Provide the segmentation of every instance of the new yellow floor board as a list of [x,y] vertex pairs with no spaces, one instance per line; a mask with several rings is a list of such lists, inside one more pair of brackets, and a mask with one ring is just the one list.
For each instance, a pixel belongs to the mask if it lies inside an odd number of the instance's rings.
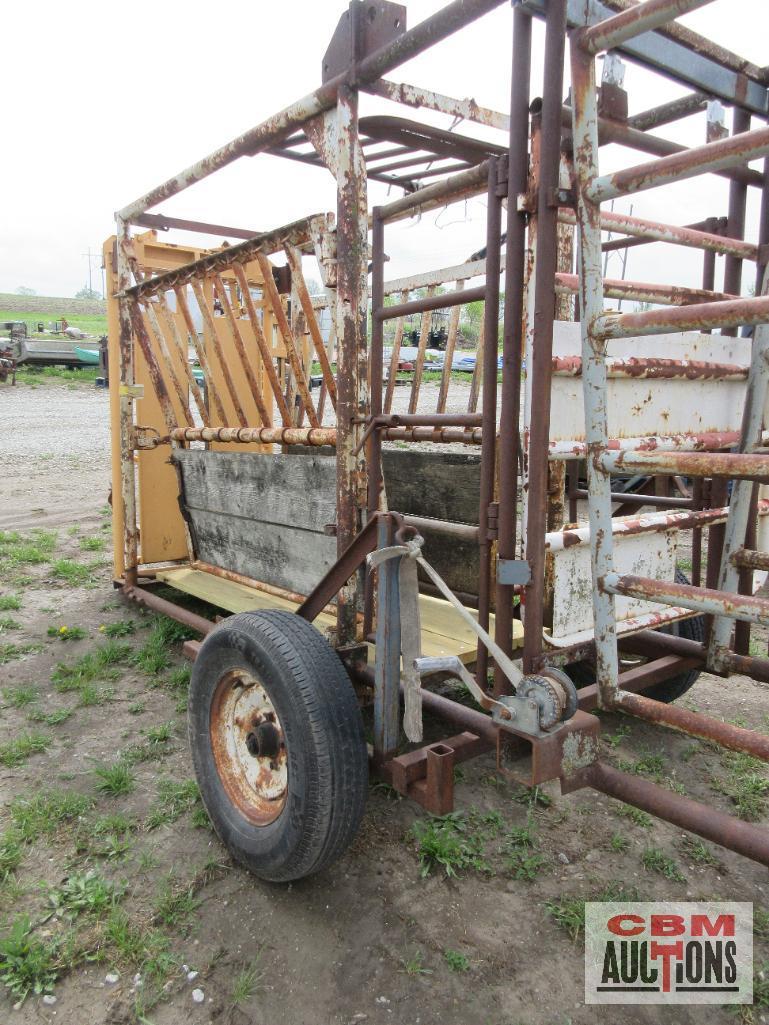
[[[157,571],[157,578],[179,590],[233,613],[261,609],[278,608],[294,612],[298,606],[293,602],[251,587],[198,570],[183,567]],[[424,655],[431,656],[457,655],[465,661],[473,660],[476,649],[476,636],[457,611],[447,602],[431,596],[420,595],[420,613],[422,629],[422,650]],[[334,616],[322,612],[315,621],[320,629],[335,626]],[[523,639],[523,627],[519,620],[514,620],[514,645],[519,646]],[[493,635],[495,617],[491,616],[490,631]]]

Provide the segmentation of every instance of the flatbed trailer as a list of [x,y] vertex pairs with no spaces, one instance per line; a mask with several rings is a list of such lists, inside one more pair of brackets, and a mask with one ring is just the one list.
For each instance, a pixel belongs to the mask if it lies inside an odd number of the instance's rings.
[[[769,600],[756,593],[766,576],[767,451],[769,160],[767,72],[672,20],[707,0],[515,0],[502,63],[512,69],[511,109],[505,113],[385,77],[395,68],[502,5],[502,0],[457,0],[411,29],[404,6],[384,0],[351,0],[323,57],[321,87],[121,209],[104,250],[109,295],[115,582],[128,599],[184,622],[202,637],[185,648],[195,660],[190,692],[190,743],[203,800],[216,830],[234,855],[262,878],[286,881],[319,871],[348,847],[362,818],[370,769],[435,814],[452,810],[455,764],[485,752],[496,751],[497,767],[531,786],[558,779],[564,793],[590,786],[769,865],[766,832],[602,762],[596,708],[618,711],[768,759],[765,733],[722,722],[675,704],[703,670],[769,681],[769,660],[749,654],[750,624],[769,625]],[[158,213],[155,207],[242,157],[266,153],[307,165],[307,174],[332,173],[338,206],[262,232]],[[477,254],[462,264],[384,279],[388,226],[478,195],[485,196],[488,223]],[[609,211],[602,203],[709,172],[728,178],[728,214],[683,227]],[[703,287],[614,280],[601,274],[604,250],[652,242],[703,252]],[[447,310],[446,350],[437,391],[423,384],[431,316],[423,316],[406,411],[394,409],[398,358],[408,317]],[[683,98],[629,115],[621,62],[633,61],[693,90]],[[451,369],[461,306],[480,299],[485,311],[475,368],[458,412]],[[653,133],[661,126],[707,110],[708,143],[688,150]],[[643,164],[601,175],[599,149],[612,142],[646,154]],[[532,22],[546,22],[542,98],[531,95]],[[160,241],[158,233],[182,230],[232,240],[214,249]],[[755,241],[745,240],[746,196],[759,189],[762,213]],[[478,708],[434,692],[434,680],[460,680]],[[397,186],[404,194],[369,210],[367,181]],[[455,731],[426,744],[421,719],[427,710]],[[310,297],[302,264],[317,259],[325,296]],[[393,102],[399,116],[362,113],[366,93]],[[219,623],[184,607],[183,593],[220,610]],[[744,262],[756,265],[756,296],[741,297]],[[652,304],[640,312],[612,312],[607,299]],[[447,127],[412,120],[420,107],[445,118]],[[563,105],[565,47],[570,46],[570,105]],[[681,545],[691,551],[691,581],[676,566]],[[725,138],[717,111],[733,107],[733,134]],[[715,289],[715,259],[726,259],[722,292]],[[595,78],[597,54],[608,53],[600,88]],[[332,332],[320,332],[322,307],[331,310]],[[373,714],[367,738],[360,709]],[[502,313],[501,370],[496,340]]]

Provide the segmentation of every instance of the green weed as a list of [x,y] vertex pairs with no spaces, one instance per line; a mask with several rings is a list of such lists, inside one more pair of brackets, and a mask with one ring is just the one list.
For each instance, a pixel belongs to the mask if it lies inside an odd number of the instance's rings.
[[55,941],[44,941],[34,936],[31,922],[27,916],[20,916],[14,921],[9,932],[0,939],[0,979],[15,1000],[23,1002],[31,994],[40,995],[51,991],[58,977],[57,956],[59,950]]
[[559,899],[546,901],[545,906],[546,911],[553,921],[568,933],[572,940],[576,940],[584,928],[585,916],[585,901],[578,898],[563,897]]
[[417,843],[422,878],[428,876],[435,868],[442,867],[448,877],[454,876],[460,871],[471,868],[477,871],[488,871],[488,866],[483,857],[483,841],[477,834],[469,831],[464,814],[455,812],[442,816],[433,816],[417,820],[411,828],[411,834]]
[[105,634],[105,636],[112,638],[123,637],[131,635],[135,632],[135,624],[133,620],[119,620],[108,624],[104,624],[99,627],[99,631]]
[[681,841],[680,846],[684,856],[693,862],[705,865],[716,866],[720,864],[719,860],[705,844],[698,838],[685,834]]
[[21,628],[21,624],[10,616],[0,616],[0,633],[8,631],[17,630]]
[[619,852],[623,852],[627,850],[629,846],[629,841],[622,833],[616,833],[612,835],[609,845],[612,851]]
[[0,595],[0,611],[18,611],[21,607],[21,599],[14,595]]
[[157,676],[170,665],[170,650],[172,646],[195,635],[193,631],[179,623],[164,616],[154,616],[152,622],[150,632],[144,645],[134,653],[134,664],[143,672],[151,676]]
[[662,875],[669,880],[679,882],[686,882],[686,878],[681,871],[674,859],[667,855],[658,848],[648,847],[643,852],[641,856],[641,861],[644,867],[648,871],[652,871]]
[[82,685],[79,691],[79,707],[86,707],[99,706],[111,701],[114,695],[114,688],[108,687],[101,687],[91,683]]
[[82,914],[97,916],[102,915],[112,908],[122,897],[124,889],[105,879],[93,870],[82,874],[73,875],[67,878],[57,887],[50,889],[48,895],[48,903],[55,917],[72,920]]
[[59,627],[49,627],[46,634],[51,637],[56,637],[63,641],[84,639],[87,635],[87,631],[81,627],[75,626],[72,627],[64,625]]
[[470,963],[468,958],[460,952],[452,949],[447,948],[443,953],[444,959],[450,971],[457,973],[462,973],[470,970]]
[[231,998],[231,1004],[236,1007],[250,999],[259,992],[264,974],[263,970],[258,964],[259,954],[257,958],[244,967],[235,978],[232,989]]
[[411,957],[401,959],[402,968],[399,970],[402,974],[406,974],[411,976],[432,974],[432,970],[424,966],[422,953],[416,950]]
[[172,928],[184,922],[197,910],[201,902],[195,895],[192,887],[174,890],[169,883],[155,903],[153,921],[157,924],[161,924],[167,927]]
[[769,789],[769,780],[764,774],[764,763],[744,753],[730,752],[723,757],[722,762],[728,773],[727,778],[713,781],[713,786],[729,797],[735,806],[738,817],[748,821],[756,821],[763,817],[766,811],[767,793]]

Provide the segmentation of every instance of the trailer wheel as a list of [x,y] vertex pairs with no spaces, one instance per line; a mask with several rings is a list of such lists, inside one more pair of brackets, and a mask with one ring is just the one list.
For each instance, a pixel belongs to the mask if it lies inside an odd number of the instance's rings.
[[259,877],[271,881],[291,881],[319,872],[342,854],[356,834],[364,810],[368,780],[368,762],[361,715],[351,682],[336,653],[313,626],[294,614],[279,610],[234,614],[210,634],[202,644],[192,672],[189,701],[189,732],[193,761],[203,802],[215,829],[235,859]]
[[[701,673],[701,669],[692,669],[654,685],[642,691],[645,696],[664,703],[672,703],[686,693],[694,684]],[[677,636],[702,643],[705,636],[705,620],[703,616],[698,616],[677,621],[667,626],[658,628],[658,632]],[[595,666],[588,662],[579,662],[567,667],[567,672],[578,689],[595,682]],[[689,579],[678,568],[675,573],[675,582],[681,584],[690,584]]]

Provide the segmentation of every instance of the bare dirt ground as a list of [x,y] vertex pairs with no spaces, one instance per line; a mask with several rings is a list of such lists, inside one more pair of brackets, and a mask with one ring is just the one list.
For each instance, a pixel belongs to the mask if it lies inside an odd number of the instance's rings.
[[[203,1023],[318,1025],[552,1025],[763,1022],[769,1017],[769,985],[762,974],[769,957],[769,907],[766,870],[587,790],[562,798],[553,783],[533,794],[497,775],[491,755],[466,764],[457,772],[457,817],[435,825],[463,863],[453,876],[421,856],[413,828],[427,819],[419,808],[372,783],[365,823],[352,849],[325,874],[293,885],[266,885],[233,864],[211,830],[196,796],[185,733],[186,672],[177,630],[120,602],[111,588],[109,558],[107,396],[91,387],[53,384],[0,388],[0,665],[2,701],[0,716],[0,935],[1,1023],[49,1022],[59,1025],[197,1025]],[[720,898],[755,902],[758,1005],[740,1012],[718,1007],[586,1007],[583,1002],[582,901],[621,893],[648,899]],[[686,738],[604,715],[604,758],[723,810],[766,823],[769,780],[762,765]],[[762,687],[740,677],[725,681],[704,675],[683,702],[715,716],[767,729],[769,698]],[[20,994],[35,980],[56,1000]]]

